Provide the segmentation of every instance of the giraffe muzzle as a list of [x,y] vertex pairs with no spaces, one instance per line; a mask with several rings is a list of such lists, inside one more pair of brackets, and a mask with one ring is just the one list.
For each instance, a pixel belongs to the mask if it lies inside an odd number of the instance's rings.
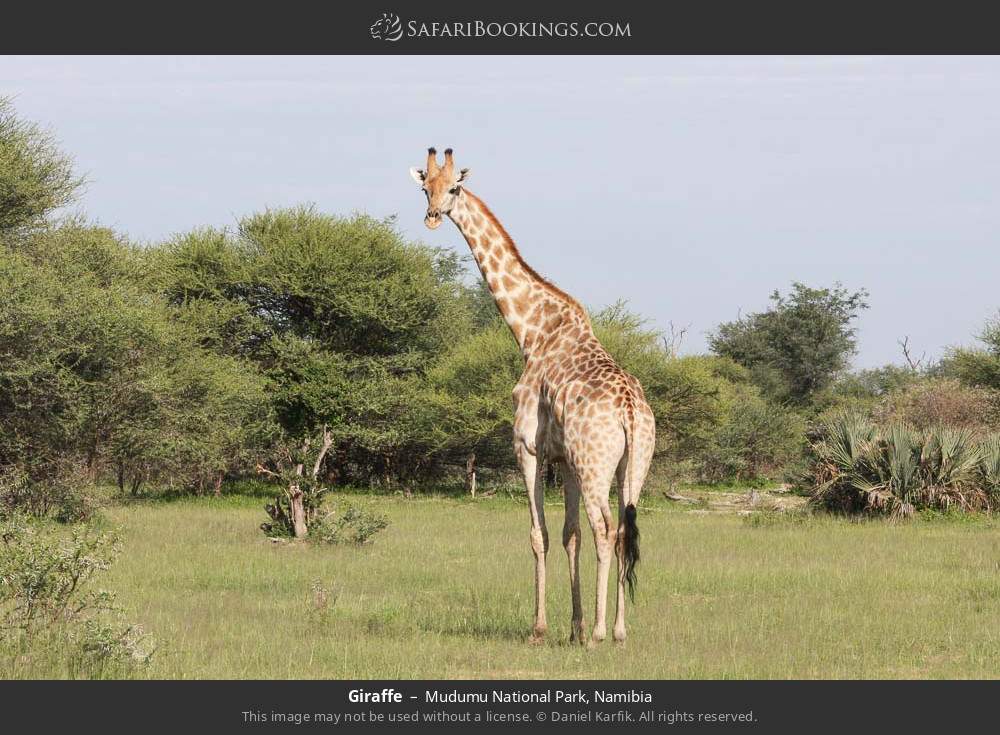
[[442,219],[440,213],[432,213],[428,212],[426,216],[424,221],[427,228],[432,230],[435,229],[441,225]]

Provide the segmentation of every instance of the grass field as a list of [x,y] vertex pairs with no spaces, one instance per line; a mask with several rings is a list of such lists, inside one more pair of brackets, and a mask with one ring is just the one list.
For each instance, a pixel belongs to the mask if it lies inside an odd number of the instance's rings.
[[[544,646],[528,646],[533,591],[526,505],[504,496],[481,500],[355,496],[351,499],[387,514],[393,524],[366,547],[272,544],[257,528],[264,517],[260,498],[232,496],[130,504],[106,512],[124,530],[125,551],[103,582],[160,644],[155,657],[139,675],[155,678],[852,678],[997,677],[1000,667],[1000,527],[992,520],[920,520],[898,525],[764,513],[755,520],[729,513],[685,512],[660,505],[641,509],[642,560],[636,605],[629,610],[629,642],[621,648],[608,641],[591,651],[569,644],[569,599],[565,554],[558,544],[549,553],[549,641]],[[588,536],[582,555],[586,622],[592,622],[594,552]],[[551,538],[560,539],[562,516],[559,498],[552,497],[548,514]]]

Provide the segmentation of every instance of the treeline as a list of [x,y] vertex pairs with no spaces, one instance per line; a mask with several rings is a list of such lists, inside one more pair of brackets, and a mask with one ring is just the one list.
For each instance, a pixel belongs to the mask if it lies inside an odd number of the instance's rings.
[[[274,477],[315,460],[316,477],[298,469],[304,483],[397,487],[409,490],[462,481],[471,465],[488,481],[512,474],[510,392],[521,371],[521,356],[487,293],[469,273],[464,256],[404,240],[392,219],[330,215],[308,207],[266,211],[244,217],[230,230],[201,229],[149,246],[136,246],[124,235],[81,219],[56,216],[80,189],[72,164],[43,130],[18,118],[9,103],[0,103],[0,338],[0,490],[4,504],[73,515],[87,512],[75,489],[90,483],[116,483],[123,492],[217,492],[226,479],[262,474]],[[803,474],[817,426],[845,407],[915,421],[963,423],[983,432],[996,429],[1000,378],[1000,326],[988,325],[982,350],[957,350],[940,363],[850,373],[857,317],[866,307],[866,292],[793,285],[787,294],[775,293],[769,310],[719,326],[711,338],[712,355],[678,356],[676,346],[619,303],[592,315],[600,339],[621,364],[640,379],[656,415],[659,442],[653,475],[663,481],[755,481]]]

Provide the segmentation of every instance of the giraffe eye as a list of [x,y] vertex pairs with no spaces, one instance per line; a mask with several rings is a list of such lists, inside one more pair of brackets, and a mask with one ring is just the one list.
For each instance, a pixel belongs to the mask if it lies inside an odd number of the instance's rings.
[[449,190],[449,193],[453,195],[457,194],[460,190],[460,186],[455,186]]

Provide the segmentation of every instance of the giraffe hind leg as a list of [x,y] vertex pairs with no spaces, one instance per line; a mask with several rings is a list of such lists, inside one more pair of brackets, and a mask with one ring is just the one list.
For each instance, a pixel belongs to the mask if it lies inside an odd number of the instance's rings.
[[617,527],[614,523],[609,503],[609,491],[613,472],[610,470],[597,476],[582,477],[581,488],[584,504],[594,537],[597,560],[597,583],[596,587],[594,623],[592,631],[592,644],[598,643],[604,640],[607,634],[606,613],[607,609],[607,595],[611,558],[617,535]]
[[613,633],[614,640],[620,643],[624,642],[626,635],[625,612],[625,558],[623,546],[625,538],[625,509],[627,458],[626,453],[619,464],[616,473],[617,483],[619,491],[618,526],[615,547],[617,562],[617,579],[616,612]]
[[586,636],[584,625],[579,570],[579,560],[581,533],[579,518],[580,490],[579,482],[566,463],[561,465],[561,473],[564,479],[565,489],[565,518],[563,532],[563,543],[568,559],[572,606],[570,642],[586,643]]

